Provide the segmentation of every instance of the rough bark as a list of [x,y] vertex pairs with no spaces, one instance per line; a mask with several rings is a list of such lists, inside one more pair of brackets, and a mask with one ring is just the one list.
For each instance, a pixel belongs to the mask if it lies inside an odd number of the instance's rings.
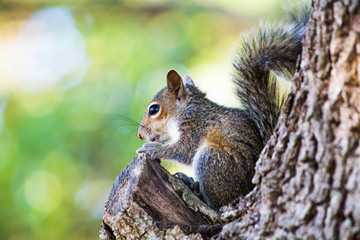
[[173,183],[181,180],[171,175],[160,165],[158,161],[150,160],[144,155],[138,155],[118,176],[114,183],[107,202],[103,218],[103,222],[100,234],[100,239],[132,239],[145,238],[168,239],[185,239],[191,237],[191,239],[200,239],[209,237],[219,232],[221,228],[220,224],[209,225],[210,221],[198,211],[194,211],[188,207],[183,200],[182,195],[174,190]]
[[225,214],[236,220],[224,226],[220,236],[224,239],[232,238],[265,239],[360,239],[360,79],[360,17],[359,1],[337,1],[321,0],[314,3],[312,16],[304,42],[304,47],[299,71],[296,75],[293,88],[288,100],[284,107],[275,133],[262,153],[261,159],[257,163],[254,181],[257,185],[253,192],[240,202],[235,209],[228,208]]
[[[256,188],[235,206],[224,207],[222,218],[228,222],[217,237],[219,239],[360,239],[360,4],[358,0],[335,1],[331,0],[319,0],[314,3],[310,22],[304,41],[304,48],[292,90],[282,110],[276,131],[264,149],[256,166],[255,180]],[[191,235],[190,239],[200,238],[199,235]]]

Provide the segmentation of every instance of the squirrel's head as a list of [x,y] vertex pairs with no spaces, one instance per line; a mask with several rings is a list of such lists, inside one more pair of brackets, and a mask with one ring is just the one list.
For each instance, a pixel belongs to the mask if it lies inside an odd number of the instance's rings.
[[147,107],[137,133],[138,138],[146,141],[163,143],[168,142],[175,142],[179,139],[180,135],[178,127],[177,117],[183,112],[189,101],[189,93],[187,87],[195,85],[189,76],[185,76],[183,80],[175,70],[170,70],[167,75],[167,87],[164,88],[156,94]]

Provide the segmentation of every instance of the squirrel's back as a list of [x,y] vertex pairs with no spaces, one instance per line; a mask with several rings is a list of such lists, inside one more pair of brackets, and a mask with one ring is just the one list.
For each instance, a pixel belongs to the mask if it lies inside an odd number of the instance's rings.
[[309,18],[310,10],[306,8],[302,10],[300,16],[292,15],[289,20],[279,22],[275,24],[260,24],[260,27],[247,35],[242,36],[238,53],[233,63],[234,71],[233,79],[236,85],[236,93],[240,100],[244,109],[248,111],[251,117],[255,122],[263,139],[264,144],[268,141],[274,130],[284,99],[280,94],[278,87],[277,77],[284,78],[290,80],[295,72],[296,64],[298,58],[302,50],[302,38],[305,32],[307,23]]

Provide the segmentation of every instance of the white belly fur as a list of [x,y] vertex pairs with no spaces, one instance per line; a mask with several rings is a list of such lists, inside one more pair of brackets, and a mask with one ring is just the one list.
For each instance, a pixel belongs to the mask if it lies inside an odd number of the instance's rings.
[[201,144],[197,150],[196,154],[194,155],[192,164],[193,174],[195,181],[198,181],[198,177],[196,173],[196,169],[198,164],[201,159],[202,152],[206,151],[206,150],[208,147],[207,143],[205,142]]
[[168,121],[167,126],[167,133],[170,138],[169,143],[169,144],[173,144],[177,142],[180,138],[180,133],[178,125],[178,122],[175,120],[172,119]]

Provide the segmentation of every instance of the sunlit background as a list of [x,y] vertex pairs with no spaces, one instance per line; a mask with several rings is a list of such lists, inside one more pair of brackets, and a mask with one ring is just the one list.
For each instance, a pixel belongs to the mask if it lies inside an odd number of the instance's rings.
[[[66,0],[62,1],[48,0],[30,0],[0,1],[0,190],[0,239],[97,239],[106,200],[117,173],[135,156],[135,150],[143,144],[135,136],[137,125],[131,119],[140,122],[146,104],[156,92],[164,86],[166,73],[170,69],[176,69],[183,75],[191,75],[197,85],[206,92],[211,99],[222,104],[236,106],[230,79],[231,63],[239,33],[257,24],[260,18],[273,19],[282,15],[282,0],[211,0],[178,1],[144,0]],[[179,170],[176,166],[164,163],[172,171]]]

